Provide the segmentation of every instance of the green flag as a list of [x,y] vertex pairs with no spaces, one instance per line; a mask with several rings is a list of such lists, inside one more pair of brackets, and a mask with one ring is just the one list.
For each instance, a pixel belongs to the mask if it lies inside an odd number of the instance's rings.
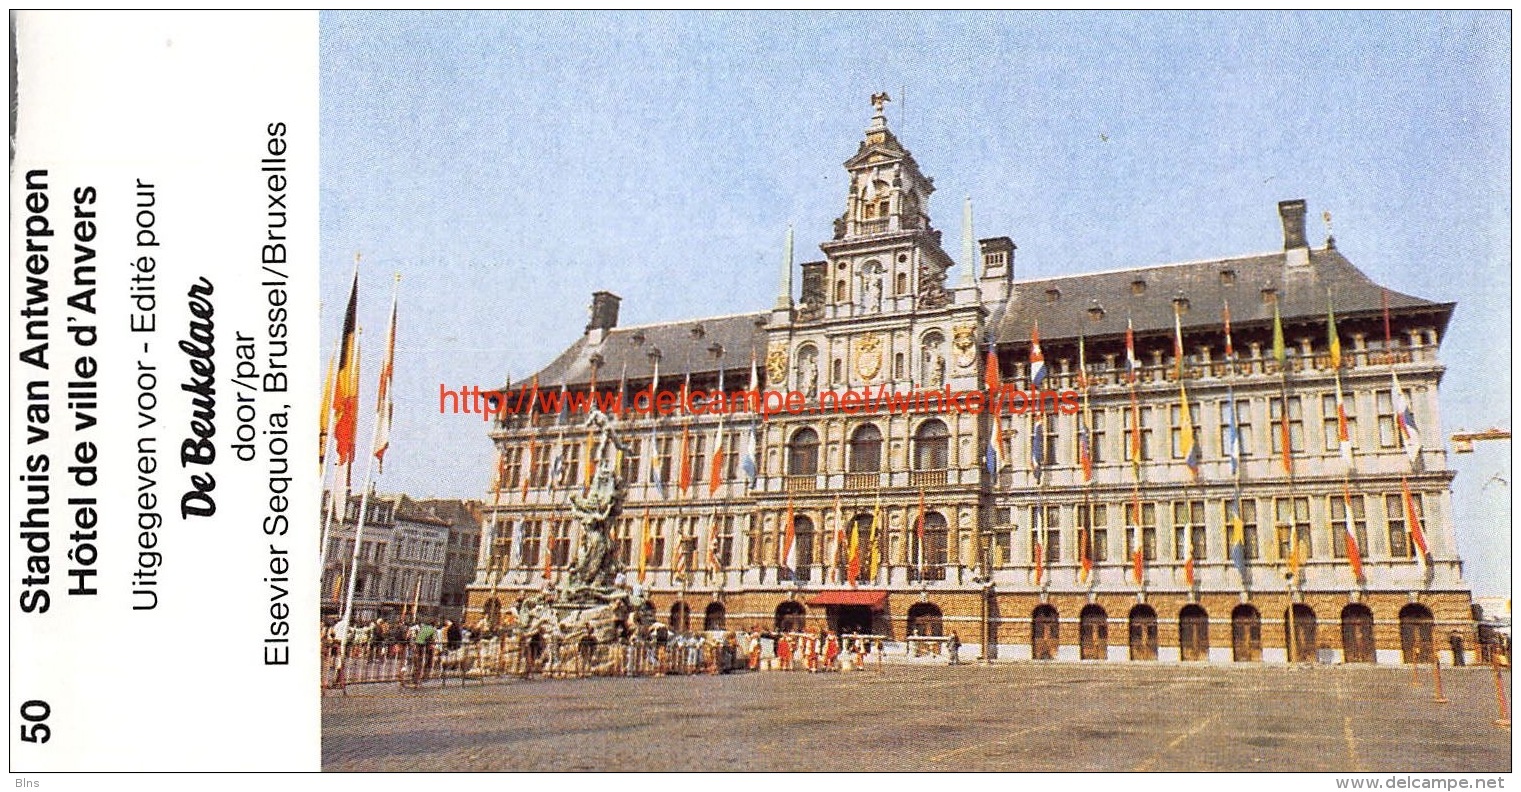
[[1274,304],[1273,343],[1273,355],[1281,368],[1286,366],[1286,349],[1280,316],[1278,303],[1275,299]]

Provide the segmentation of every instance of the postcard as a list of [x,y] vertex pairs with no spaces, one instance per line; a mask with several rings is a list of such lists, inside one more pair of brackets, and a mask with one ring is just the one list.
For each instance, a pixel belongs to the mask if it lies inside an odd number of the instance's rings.
[[1510,771],[1510,15],[1506,12],[702,12],[606,12],[22,13],[12,14],[10,763],[20,788],[87,771],[1078,773],[1316,773],[1341,786],[1499,788]]

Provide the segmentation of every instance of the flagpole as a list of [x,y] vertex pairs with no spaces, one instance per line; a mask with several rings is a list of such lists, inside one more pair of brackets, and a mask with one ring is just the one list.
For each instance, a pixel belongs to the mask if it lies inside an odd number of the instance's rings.
[[1142,507],[1140,496],[1142,475],[1141,465],[1144,448],[1137,385],[1139,373],[1139,363],[1135,355],[1132,321],[1127,317],[1126,344],[1126,363],[1131,411],[1131,436],[1129,440],[1132,475],[1132,524],[1133,543],[1131,548],[1133,576],[1137,587],[1144,589],[1144,541]]
[[1290,556],[1287,560],[1289,571],[1286,576],[1288,598],[1287,619],[1288,627],[1287,636],[1288,664],[1293,665],[1297,660],[1296,645],[1297,641],[1294,606],[1299,574],[1299,540],[1295,518],[1296,494],[1292,455],[1292,435],[1290,430],[1288,392],[1288,367],[1286,343],[1282,328],[1279,304],[1275,298],[1274,307],[1274,355],[1278,362],[1280,371],[1280,442],[1289,491],[1289,520],[1288,524]]
[[[325,570],[328,559],[327,550],[336,496],[338,470],[340,464],[335,457],[333,467],[332,480],[328,495],[328,510],[325,516],[319,549],[322,565],[321,569]],[[355,252],[354,266],[351,283],[350,305],[357,302],[357,280],[361,253]],[[331,401],[333,394],[329,393],[322,408],[325,416],[332,411],[331,431],[336,445],[337,416]],[[343,340],[348,328],[344,327],[335,343],[335,355],[334,360],[337,366],[337,372],[341,373],[344,363],[341,359]],[[325,466],[325,456],[327,441],[327,434],[322,437],[322,447],[319,451],[319,463]],[[354,331],[354,344],[358,343],[360,331],[356,324]],[[340,386],[335,372],[332,382],[332,388],[336,390]],[[343,506],[346,512],[347,493],[345,490]],[[357,347],[353,356],[357,366],[358,354]],[[349,309],[345,308],[345,326]],[[357,402],[357,390],[355,396]]]

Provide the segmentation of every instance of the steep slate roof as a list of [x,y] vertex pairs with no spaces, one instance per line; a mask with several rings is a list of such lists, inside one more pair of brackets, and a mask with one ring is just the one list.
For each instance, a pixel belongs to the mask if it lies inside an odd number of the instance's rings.
[[[603,361],[597,372],[598,384],[613,385],[625,372],[629,381],[646,381],[654,374],[654,368],[648,352],[659,349],[662,380],[671,375],[716,375],[721,364],[725,370],[748,369],[753,355],[758,365],[764,365],[766,340],[764,328],[770,316],[769,311],[611,329],[600,344],[591,344],[585,334],[538,373],[540,388],[557,388],[561,383],[586,385],[591,381],[593,355],[600,355]],[[722,358],[716,358],[711,349],[715,343],[723,348]],[[692,332],[699,326],[702,330],[700,337]],[[726,385],[745,385],[741,382]]]
[[[1283,321],[1326,317],[1328,287],[1337,317],[1381,314],[1384,290],[1333,248],[1311,250],[1309,266],[1286,267],[1284,252],[1021,281],[1014,283],[1014,295],[998,322],[996,338],[1002,346],[1028,344],[1033,326],[1038,320],[1041,339],[1072,339],[1081,334],[1091,337],[1123,335],[1129,317],[1137,334],[1173,331],[1175,298],[1182,296],[1190,302],[1182,317],[1183,329],[1220,327],[1222,307],[1229,300],[1233,326],[1271,323],[1274,305],[1262,296],[1263,289],[1276,288]],[[1437,316],[1438,333],[1443,333],[1454,304],[1434,302],[1392,291],[1388,292],[1390,311],[1428,310]],[[1236,275],[1233,286],[1223,283],[1222,272],[1230,269]],[[1132,283],[1144,279],[1145,293],[1133,294]],[[1103,317],[1095,320],[1089,312],[1095,306],[1103,307]],[[1053,302],[1047,291],[1059,289],[1059,297]]]

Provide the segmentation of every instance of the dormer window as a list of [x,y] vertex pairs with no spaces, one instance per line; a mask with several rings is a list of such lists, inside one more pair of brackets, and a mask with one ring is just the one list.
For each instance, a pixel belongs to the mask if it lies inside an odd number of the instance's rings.
[[1233,286],[1236,282],[1236,272],[1232,269],[1225,269],[1220,272],[1220,283],[1224,286]]
[[1059,289],[1054,287],[1052,288],[1048,288],[1045,293],[1047,303],[1055,303],[1060,299],[1061,293]]
[[1277,298],[1277,289],[1273,287],[1266,287],[1261,290],[1261,296],[1263,304],[1272,304],[1276,302]]
[[690,332],[693,339],[702,339],[705,335],[705,327],[701,324],[697,324],[691,328]]
[[1105,315],[1105,309],[1099,304],[1095,302],[1088,309],[1087,313],[1091,321],[1099,321],[1103,319]]
[[1132,281],[1131,286],[1131,293],[1138,296],[1146,293],[1146,281],[1142,279],[1137,279]]
[[986,266],[993,267],[1002,266],[1007,263],[1007,254],[1001,251],[987,253],[984,257],[984,262]]
[[634,345],[642,345],[646,339],[645,333],[642,330],[636,331],[630,335],[630,339]]

